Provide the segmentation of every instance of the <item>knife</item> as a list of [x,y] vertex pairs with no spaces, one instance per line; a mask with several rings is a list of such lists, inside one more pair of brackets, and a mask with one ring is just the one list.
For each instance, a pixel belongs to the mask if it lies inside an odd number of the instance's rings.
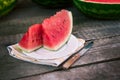
[[82,56],[92,47],[93,43],[93,41],[89,41],[91,42],[87,42],[89,43],[81,49],[83,50],[80,49],[77,53],[73,55],[64,63],[62,67],[65,69],[67,69],[74,63]]

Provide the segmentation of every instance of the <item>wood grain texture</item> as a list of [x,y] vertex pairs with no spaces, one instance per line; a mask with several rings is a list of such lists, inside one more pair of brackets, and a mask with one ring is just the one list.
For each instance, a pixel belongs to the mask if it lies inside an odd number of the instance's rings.
[[120,78],[120,60],[116,61],[109,62],[103,63],[102,63],[94,65],[91,65],[82,67],[74,68],[67,70],[63,71],[65,70],[53,72],[41,75],[37,75],[35,76],[29,77],[18,79],[16,80],[119,80]]

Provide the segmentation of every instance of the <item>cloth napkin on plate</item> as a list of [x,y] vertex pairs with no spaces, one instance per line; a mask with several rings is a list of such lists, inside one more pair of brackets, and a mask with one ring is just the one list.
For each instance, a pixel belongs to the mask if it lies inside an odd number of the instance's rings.
[[79,39],[77,38],[73,35],[71,35],[69,40],[68,41],[63,47],[56,51],[54,51],[46,50],[45,48],[41,48],[37,50],[30,53],[27,53],[23,51],[19,48],[18,49],[18,44],[14,44],[7,47],[10,57],[11,56],[18,59],[29,62],[37,64],[41,64],[46,65],[56,66],[56,67],[60,65],[62,63],[72,55],[79,50],[84,47],[85,40],[83,39]]

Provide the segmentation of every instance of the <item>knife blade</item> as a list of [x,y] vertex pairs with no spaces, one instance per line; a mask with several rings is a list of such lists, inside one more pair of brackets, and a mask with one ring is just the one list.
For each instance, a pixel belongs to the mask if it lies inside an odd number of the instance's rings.
[[89,41],[91,42],[87,42],[89,43],[81,49],[83,50],[80,50],[75,54],[70,57],[63,65],[62,67],[65,69],[67,69],[74,63],[82,56],[92,47],[93,43],[93,41]]

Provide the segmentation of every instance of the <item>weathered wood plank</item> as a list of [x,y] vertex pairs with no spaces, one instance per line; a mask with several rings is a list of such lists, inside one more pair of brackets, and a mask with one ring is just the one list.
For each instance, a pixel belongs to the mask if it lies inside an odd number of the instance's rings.
[[91,63],[95,62],[99,61],[97,62],[104,60],[102,61],[114,58],[118,58],[116,57],[120,58],[120,36],[116,36],[116,37],[107,38],[95,40],[94,43],[93,47],[88,51],[86,55],[80,58],[81,59],[77,61],[73,66],[82,65],[86,64],[87,62],[87,64],[93,62]]
[[119,80],[120,78],[120,60],[116,61],[115,61],[103,63],[92,65],[86,66],[75,68],[74,68],[67,70],[63,71],[65,70],[53,72],[41,75],[37,75],[35,76],[29,77],[18,79],[16,80]]
[[[83,20],[85,21],[80,21],[82,19],[77,19],[74,21],[77,21],[78,20],[79,22],[76,23],[74,27],[76,28],[73,28],[75,32],[74,33],[76,32],[76,33],[80,33],[79,36],[87,40],[92,39],[90,38],[95,39],[97,39],[109,37],[120,35],[120,30],[119,32],[120,28],[120,24],[119,21],[120,23],[119,19],[118,21],[103,21],[105,20],[101,21],[102,20],[98,21],[94,20],[89,21]],[[76,31],[80,31],[78,32]]]
[[47,66],[39,65],[30,63],[24,62],[20,60],[15,59],[9,56],[9,55],[5,55],[7,56],[2,56],[4,57],[0,58],[0,80],[9,80],[20,77],[31,75],[40,74],[38,73],[43,73],[55,70],[56,68],[55,67]]
[[[39,74],[52,71],[58,69],[58,68],[47,66],[38,65],[30,63],[29,63],[15,59],[9,56],[7,52],[6,46],[5,42],[4,44],[1,44],[0,49],[2,53],[0,59],[0,79],[6,80],[11,79],[27,76],[38,74]],[[95,40],[95,42],[92,48],[87,52],[89,54],[87,54],[77,61],[72,67],[79,66],[83,65],[90,64],[98,62],[112,59],[116,58],[120,58],[120,53],[119,55],[120,49],[120,36],[115,36],[117,37],[107,38],[103,39]],[[8,75],[7,77],[5,76]],[[10,42],[12,42],[11,40]]]
[[[80,22],[80,20],[82,18],[80,18],[78,19],[79,23],[75,24],[77,25],[74,24],[73,31],[73,33],[77,33],[79,31],[81,37],[85,39],[89,39],[88,40],[92,38],[93,39],[98,39],[108,37],[120,35],[120,23],[119,23],[120,21],[94,21],[96,20],[88,22],[85,21],[84,23],[82,22]],[[9,35],[17,34],[22,33],[24,33],[30,25],[35,24],[33,23],[38,23],[42,22],[42,20],[47,16],[40,16],[36,17],[32,17],[32,19],[30,18],[19,19],[11,20],[7,22],[8,21],[1,23],[0,24],[0,36]],[[77,21],[76,18],[75,21]]]

